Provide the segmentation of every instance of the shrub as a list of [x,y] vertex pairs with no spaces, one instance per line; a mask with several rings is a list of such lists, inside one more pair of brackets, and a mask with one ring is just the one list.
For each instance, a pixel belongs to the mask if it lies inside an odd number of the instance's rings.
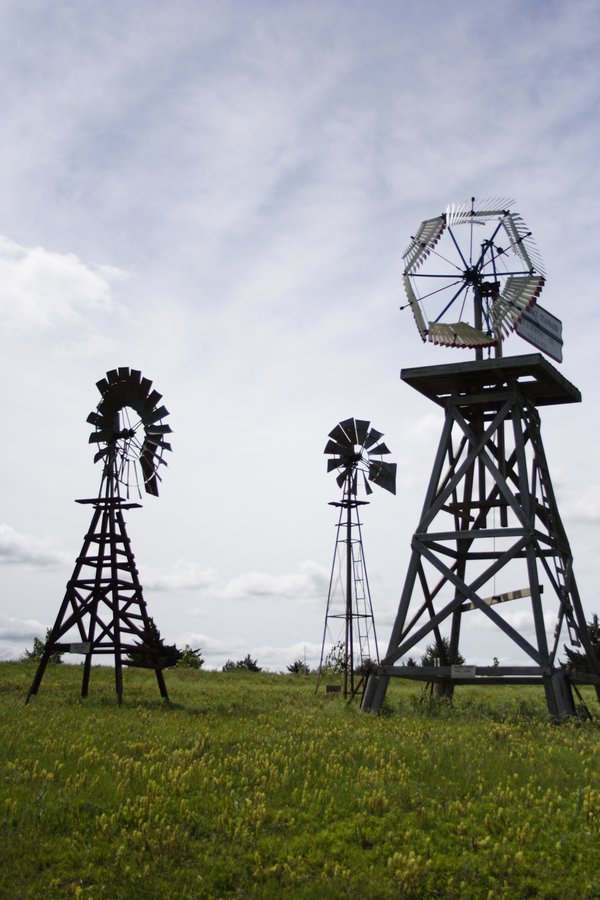
[[[564,646],[564,649],[567,656],[566,668],[570,671],[574,670],[582,672],[590,672],[590,667],[587,655],[583,652],[572,650]],[[594,614],[588,625],[588,632],[594,655],[600,666],[600,624],[598,614]]]
[[149,624],[143,635],[144,644],[137,649],[130,651],[127,655],[127,664],[136,667],[155,667],[158,658],[158,663],[161,669],[175,667],[184,653],[174,645],[166,645],[153,619],[149,617]]
[[201,648],[192,649],[188,644],[186,644],[181,656],[176,664],[176,668],[190,668],[199,669],[204,666],[205,661],[201,654]]
[[225,663],[222,668],[222,671],[227,672],[238,670],[245,670],[255,672],[259,672],[263,670],[258,666],[256,660],[253,661],[249,653],[243,660],[238,660],[236,663],[229,659]]
[[442,637],[440,646],[437,641],[427,646],[420,663],[423,666],[450,665],[462,665],[466,662],[461,653],[455,653],[451,659],[449,641],[447,637]]
[[309,666],[301,659],[297,659],[291,664],[286,667],[290,674],[303,675],[309,675],[311,671]]
[[[26,650],[22,660],[29,661],[40,661],[46,646],[51,637],[51,629],[49,628],[46,632],[45,640],[43,641],[36,637],[34,637],[32,650]],[[49,657],[48,662],[58,664],[62,663],[62,652],[58,651],[53,651]]]

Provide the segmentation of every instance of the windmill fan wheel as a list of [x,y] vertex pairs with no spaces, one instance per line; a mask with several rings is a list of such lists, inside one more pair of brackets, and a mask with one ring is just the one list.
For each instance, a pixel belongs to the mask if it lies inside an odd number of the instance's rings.
[[475,349],[497,344],[514,329],[527,309],[534,305],[545,284],[543,264],[529,231],[520,215],[510,209],[514,202],[506,199],[478,200],[472,197],[470,202],[450,205],[442,215],[422,222],[404,254],[404,288],[422,340],[443,346]]
[[106,465],[111,467],[119,483],[125,486],[128,498],[132,489],[137,491],[140,497],[142,485],[148,494],[158,496],[159,468],[165,464],[164,453],[172,449],[170,444],[165,441],[165,435],[171,432],[170,426],[162,422],[170,413],[160,402],[163,396],[157,391],[152,389],[152,381],[143,377],[140,371],[126,367],[120,367],[106,373],[106,377],[96,383],[102,397],[96,410],[87,417],[87,422],[96,427],[88,442],[99,446],[93,462],[104,460]]
[[325,454],[332,456],[327,462],[327,471],[340,470],[336,478],[338,486],[342,487],[347,481],[350,493],[356,496],[360,474],[366,493],[372,494],[371,482],[394,494],[396,493],[396,464],[380,459],[391,452],[382,440],[383,434],[372,427],[369,421],[351,418],[339,423],[329,434],[329,440],[324,450]]

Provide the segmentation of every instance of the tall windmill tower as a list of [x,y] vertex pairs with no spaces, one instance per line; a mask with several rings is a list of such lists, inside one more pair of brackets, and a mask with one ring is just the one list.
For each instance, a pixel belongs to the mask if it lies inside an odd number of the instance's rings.
[[372,493],[370,481],[395,495],[396,465],[381,458],[391,452],[381,439],[383,435],[370,425],[368,421],[350,418],[339,423],[331,432],[324,453],[331,457],[327,463],[327,472],[338,471],[336,481],[342,492],[341,500],[329,504],[340,509],[327,603],[320,662],[318,688],[329,636],[334,635],[334,642],[343,648],[343,696],[352,698],[364,687],[367,663],[379,663],[379,656],[370,590],[365,561],[359,510],[369,502],[358,498],[358,490],[364,486],[367,496]]
[[[412,551],[392,635],[376,676],[370,680],[363,701],[364,709],[379,710],[391,676],[435,682],[441,692],[451,696],[456,684],[540,684],[544,687],[549,713],[554,720],[575,713],[573,690],[579,684],[593,684],[600,701],[600,669],[594,656],[573,569],[573,557],[558,508],[542,440],[539,408],[581,401],[580,393],[540,354],[502,358],[502,339],[514,329],[561,361],[560,323],[535,303],[546,282],[542,264],[525,223],[507,200],[472,202],[450,206],[444,214],[423,222],[404,253],[406,294],[422,340],[446,347],[475,349],[475,360],[401,371],[401,379],[444,410],[444,423],[421,513],[411,544]],[[501,665],[456,666],[466,623],[493,637]],[[565,672],[557,657],[565,638],[586,655],[590,672]],[[441,664],[435,667],[407,666],[402,660],[424,641],[433,641]]]
[[94,654],[114,656],[117,698],[121,704],[123,691],[122,669],[125,664],[154,669],[161,696],[169,699],[162,671],[157,630],[148,613],[123,514],[141,505],[130,500],[131,494],[141,498],[142,487],[149,495],[158,496],[159,468],[166,463],[162,455],[172,447],[164,439],[172,429],[162,421],[169,415],[167,409],[160,404],[161,396],[138,370],[123,367],[109,371],[97,385],[102,397],[96,410],[86,419],[95,428],[88,441],[98,447],[93,461],[104,464],[98,498],[76,501],[93,506],[92,520],[26,700],[38,692],[50,656],[57,651],[84,654],[81,696],[88,695],[91,665]]

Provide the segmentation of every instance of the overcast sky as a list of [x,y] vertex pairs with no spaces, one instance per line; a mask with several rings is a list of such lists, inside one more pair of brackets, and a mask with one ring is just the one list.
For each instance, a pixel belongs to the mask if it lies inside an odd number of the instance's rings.
[[[159,498],[148,497],[126,518],[148,605],[165,639],[201,647],[209,667],[250,654],[264,667],[279,670],[299,656],[318,662],[335,531],[337,488],[322,455],[328,433],[341,418],[363,417],[384,433],[398,467],[398,496],[376,490],[361,519],[380,646],[387,644],[442,420],[436,407],[399,380],[400,368],[464,360],[460,353],[422,344],[409,311],[403,312],[402,254],[420,222],[469,197],[512,197],[535,237],[548,274],[542,304],[564,322],[565,353],[560,372],[583,391],[583,404],[542,410],[544,439],[587,613],[598,611],[600,490],[598,387],[599,308],[600,6],[595,0],[432,0],[311,0],[131,1],[0,0],[0,361],[3,421],[0,527],[0,658],[15,658],[53,623],[89,522],[90,508],[73,503],[98,491],[102,471],[94,462],[86,417],[100,400],[95,384],[111,367],[132,366],[154,381],[170,412],[173,448]],[[497,654],[492,633],[466,647],[470,662],[487,661]],[[513,335],[504,353],[530,353],[531,347]]]

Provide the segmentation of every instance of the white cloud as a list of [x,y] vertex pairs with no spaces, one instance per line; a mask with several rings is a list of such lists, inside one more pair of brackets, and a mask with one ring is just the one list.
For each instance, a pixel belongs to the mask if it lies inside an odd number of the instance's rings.
[[35,637],[43,637],[48,627],[33,619],[21,619],[13,617],[0,613],[0,641],[18,641],[22,639],[27,639]]
[[49,541],[33,535],[19,533],[5,523],[0,523],[0,565],[6,564],[11,565],[23,565],[38,568],[45,568],[63,565],[69,562],[69,556],[64,552],[54,547]]
[[590,524],[600,522],[600,485],[587,483],[581,486],[577,491],[572,488],[563,488],[562,492],[560,508],[561,515],[565,521]]
[[8,616],[0,612],[0,660],[13,660],[22,656],[27,648],[31,646],[34,636],[43,639],[46,633],[47,626],[33,619],[24,619]]
[[24,247],[0,235],[0,313],[6,326],[45,329],[54,325],[79,319],[90,311],[107,310],[113,305],[113,300],[111,283],[124,277],[124,273],[112,267],[102,266],[95,270],[84,263],[73,253],[62,254],[39,247]]
[[216,572],[212,569],[203,567],[193,562],[181,560],[175,562],[170,569],[163,571],[158,571],[143,567],[141,571],[141,580],[144,588],[159,591],[180,591],[203,590],[213,587],[216,583],[217,577]]
[[108,336],[97,334],[81,334],[75,342],[58,345],[55,352],[58,358],[74,360],[87,360],[95,358],[104,359],[114,357],[120,345],[118,340]]
[[322,599],[323,593],[327,588],[329,574],[323,567],[313,562],[306,561],[298,565],[300,572],[291,574],[277,575],[260,572],[250,572],[239,575],[229,580],[221,591],[221,595],[229,599],[243,600],[261,598],[270,598],[283,601],[294,599],[299,600],[312,600],[318,597]]

